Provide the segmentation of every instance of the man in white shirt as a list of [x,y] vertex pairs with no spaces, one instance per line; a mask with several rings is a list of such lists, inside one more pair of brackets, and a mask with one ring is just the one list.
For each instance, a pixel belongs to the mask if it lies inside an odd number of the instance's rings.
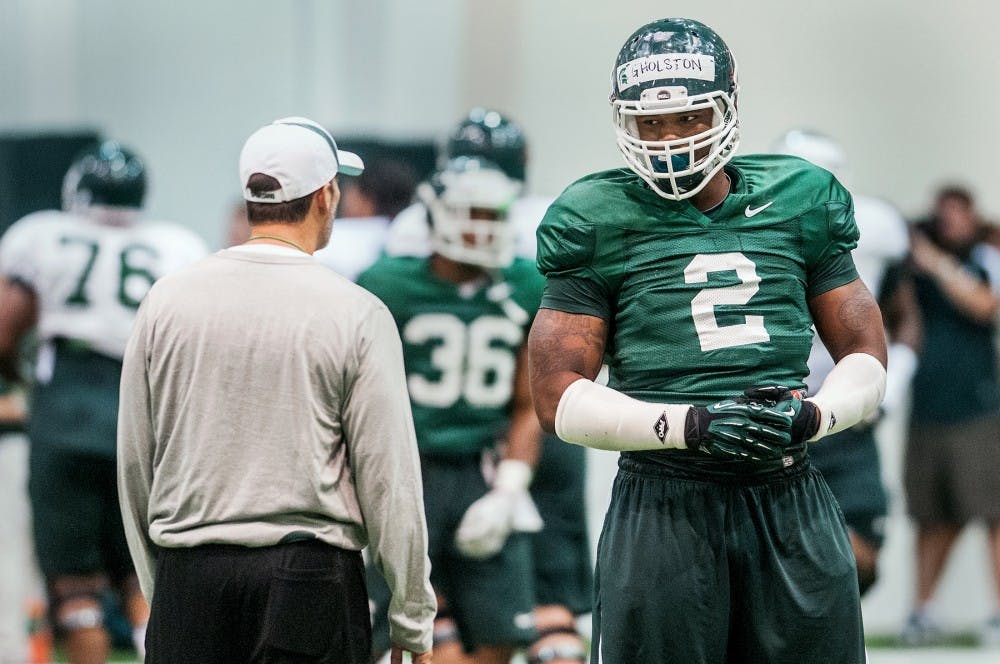
[[339,197],[337,173],[358,174],[364,167],[357,155],[341,151],[327,131],[308,119],[281,118],[250,135],[240,156],[240,173],[252,233],[245,244],[219,252],[154,287],[140,311],[125,357],[118,441],[121,500],[130,549],[152,609],[147,640],[147,663],[275,662],[366,663],[370,660],[370,625],[361,550],[367,544],[392,590],[390,609],[394,662],[408,650],[417,664],[431,663],[431,629],[436,607],[430,584],[419,465],[398,334],[389,312],[374,296],[320,265],[310,254],[327,243]]

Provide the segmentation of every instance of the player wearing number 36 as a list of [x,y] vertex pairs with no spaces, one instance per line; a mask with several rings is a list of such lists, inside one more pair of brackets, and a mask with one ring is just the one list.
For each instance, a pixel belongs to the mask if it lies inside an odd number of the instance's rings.
[[[589,175],[569,186],[549,209],[538,231],[538,266],[548,281],[529,339],[532,391],[541,424],[569,442],[622,452],[598,553],[592,662],[811,662],[859,664],[865,660],[859,598],[851,548],[840,512],[822,477],[809,465],[808,444],[854,424],[876,409],[884,393],[886,348],[879,309],[857,274],[850,252],[858,238],[850,195],[830,173],[793,156],[734,156],[739,142],[737,66],[727,45],[711,28],[690,19],[664,19],[641,27],[624,43],[613,68],[611,99],[618,144],[629,167]],[[814,396],[802,399],[813,323],[837,364]],[[611,371],[607,387],[593,382],[603,361]]]
[[418,188],[433,248],[430,257],[384,257],[361,275],[357,283],[384,300],[399,328],[421,460],[433,585],[443,605],[435,623],[436,659],[440,662],[467,662],[463,649],[475,662],[508,662],[515,647],[529,644],[537,638],[531,619],[533,606],[531,533],[543,525],[528,490],[539,451],[541,433],[528,390],[525,338],[542,291],[542,279],[530,261],[514,257],[514,230],[508,212],[521,187],[494,163],[479,157],[455,157]]
[[115,469],[116,428],[122,355],[138,306],[155,280],[207,254],[203,241],[182,226],[139,219],[146,189],[146,167],[133,151],[109,140],[81,153],[63,178],[63,211],[38,211],[16,222],[0,240],[0,271],[7,283],[0,297],[0,358],[8,378],[18,375],[18,351],[22,337],[35,325],[39,346],[31,395],[29,492],[32,504],[35,551],[47,585],[51,615],[70,661],[103,661],[110,645],[102,609],[104,592],[119,590],[140,651],[148,610],[142,598],[128,552],[117,497]]

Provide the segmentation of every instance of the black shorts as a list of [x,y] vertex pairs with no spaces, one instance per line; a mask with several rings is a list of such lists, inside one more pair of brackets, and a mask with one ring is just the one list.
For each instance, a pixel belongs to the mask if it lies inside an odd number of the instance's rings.
[[230,664],[237,661],[252,664],[369,664],[371,659],[371,631],[361,552],[343,550],[314,539],[258,548],[229,545],[206,545],[190,548],[158,548],[156,581],[146,639],[146,664]]

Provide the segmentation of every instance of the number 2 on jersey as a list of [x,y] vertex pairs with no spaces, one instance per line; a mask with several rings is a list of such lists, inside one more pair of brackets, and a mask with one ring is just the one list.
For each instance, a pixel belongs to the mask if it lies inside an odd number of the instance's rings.
[[435,313],[416,316],[405,325],[402,336],[405,343],[419,345],[431,342],[437,342],[430,354],[430,363],[440,376],[435,380],[414,372],[408,376],[408,386],[413,402],[426,406],[444,408],[452,406],[462,397],[473,407],[496,407],[504,405],[511,398],[516,357],[510,349],[521,343],[523,335],[521,328],[509,319],[497,316],[482,316],[467,324],[453,314]]
[[763,316],[747,315],[744,323],[719,326],[715,314],[715,307],[721,305],[746,305],[759,289],[760,278],[756,272],[756,265],[742,253],[732,252],[717,254],[697,254],[684,270],[685,282],[691,284],[708,282],[708,275],[713,272],[735,271],[741,283],[728,286],[704,288],[691,300],[692,316],[702,351],[706,351],[770,341],[770,336],[764,326]]

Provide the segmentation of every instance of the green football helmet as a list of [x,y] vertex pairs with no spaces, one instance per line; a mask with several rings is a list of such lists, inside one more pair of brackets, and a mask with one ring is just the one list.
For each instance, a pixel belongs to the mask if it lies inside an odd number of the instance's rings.
[[79,154],[64,176],[62,191],[63,210],[78,211],[94,206],[138,209],[142,206],[146,190],[146,171],[142,160],[133,152],[114,141],[106,141]]
[[[611,102],[618,145],[629,167],[647,182],[662,197],[673,200],[683,200],[697,194],[720,169],[733,157],[740,139],[737,109],[737,67],[731,51],[718,34],[704,24],[690,19],[667,18],[644,25],[631,35],[620,50],[612,72]],[[636,117],[654,115],[688,113],[707,108],[713,109],[712,128],[688,138],[659,141],[640,140]]]
[[521,183],[507,176],[497,165],[482,158],[462,156],[450,160],[426,182],[417,187],[417,197],[427,208],[431,230],[431,241],[434,252],[460,263],[493,269],[507,267],[514,259],[514,231],[508,213],[510,206],[521,193]]
[[525,135],[518,125],[497,111],[478,107],[472,109],[464,119],[460,121],[447,138],[442,155],[442,164],[448,160],[463,156],[485,158],[498,166],[512,179],[523,182],[525,178],[527,152]]

